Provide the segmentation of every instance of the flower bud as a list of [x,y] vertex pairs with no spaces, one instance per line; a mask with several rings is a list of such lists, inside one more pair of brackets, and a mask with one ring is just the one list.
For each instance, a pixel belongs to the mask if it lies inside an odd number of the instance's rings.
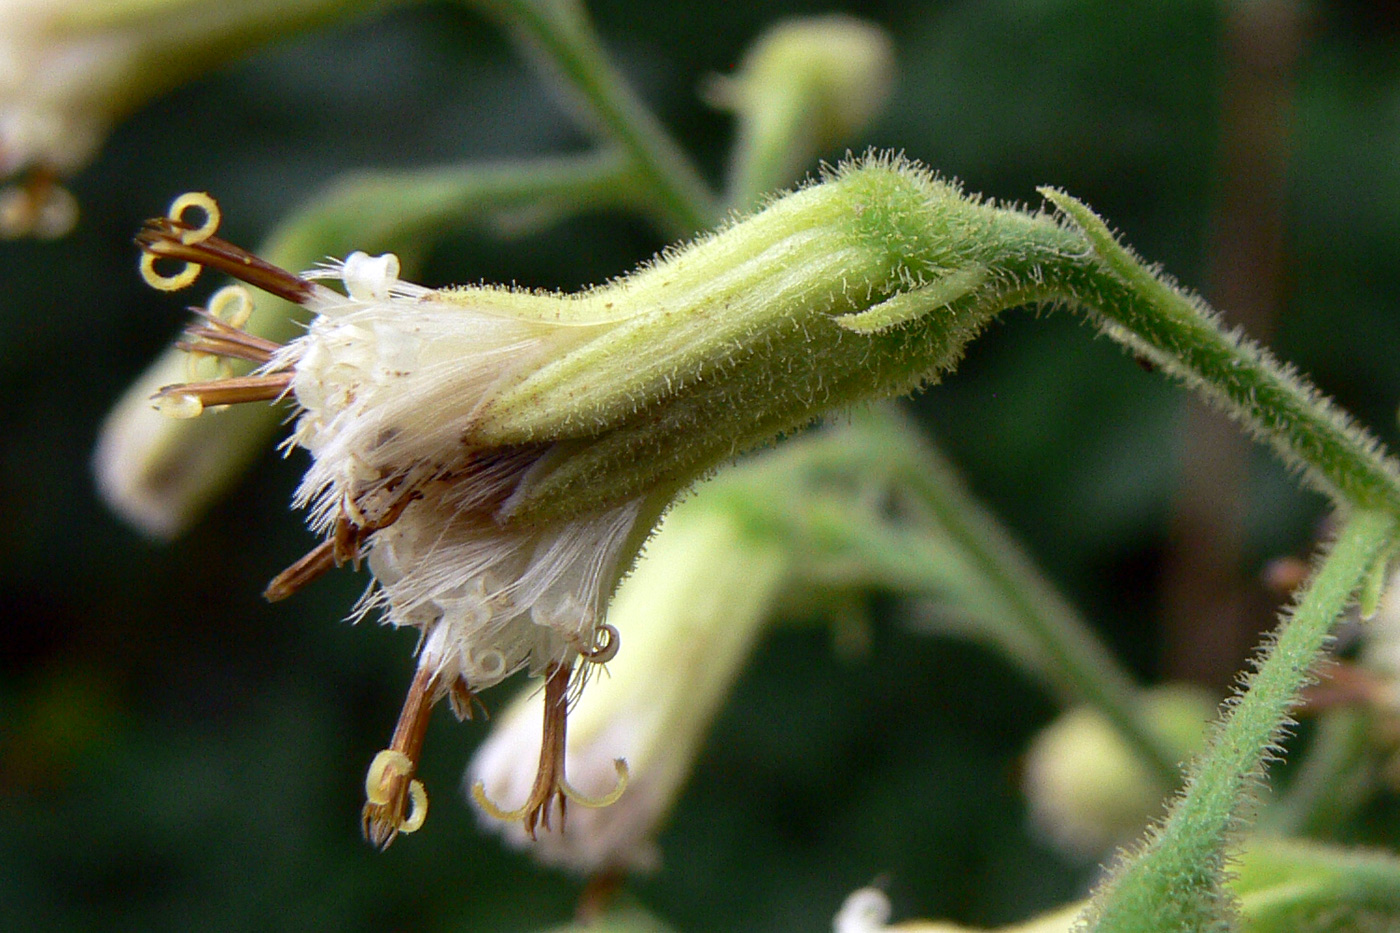
[[126,391],[105,419],[93,457],[93,469],[99,492],[111,508],[146,535],[166,539],[175,537],[261,454],[278,423],[278,412],[269,408],[242,406],[220,412],[217,418],[175,419],[152,407],[151,398],[162,388],[189,378],[188,354],[172,348],[155,361]]
[[740,121],[730,182],[731,201],[740,205],[754,204],[758,197],[797,179],[819,155],[845,143],[862,130],[884,106],[893,82],[893,52],[888,36],[876,26],[848,16],[836,15],[789,20],[770,28],[750,50],[735,75],[714,79],[706,91],[711,103],[737,113]]
[[94,157],[113,125],[150,100],[190,77],[209,70],[256,43],[323,19],[361,0],[59,0],[0,0],[0,179],[27,170],[31,175],[24,185],[0,191],[0,236],[64,236],[76,220],[76,202],[55,180],[80,170]]
[[[1174,788],[1163,786],[1102,714],[1088,707],[1077,707],[1064,713],[1034,739],[1026,757],[1024,784],[1033,823],[1063,851],[1090,859],[1139,835],[1164,798]],[[1142,699],[1147,722],[1178,750],[1183,761],[1200,749],[1215,706],[1198,690],[1182,684],[1150,690]]]
[[[879,888],[867,887],[850,894],[833,920],[833,933],[979,933],[978,930],[946,921],[910,920],[891,925],[889,921],[892,911],[888,896]],[[1076,928],[1075,923],[1084,905],[1074,904],[1045,913],[1029,921],[997,929],[998,933],[1069,933]]]

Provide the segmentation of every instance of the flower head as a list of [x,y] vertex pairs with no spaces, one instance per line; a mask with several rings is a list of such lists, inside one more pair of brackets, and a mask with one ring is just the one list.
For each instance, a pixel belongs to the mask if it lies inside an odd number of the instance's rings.
[[[143,274],[158,289],[185,288],[207,265],[306,308],[314,318],[304,335],[283,345],[249,334],[240,326],[251,299],[242,290],[217,294],[182,344],[195,355],[256,363],[253,373],[169,385],[157,394],[159,406],[178,417],[238,402],[290,399],[299,407],[290,446],[306,448],[313,460],[295,497],[323,541],[269,584],[267,597],[282,599],[337,565],[366,561],[377,579],[357,610],[421,632],[418,669],[393,740],[371,771],[365,829],[381,845],[420,823],[425,796],[413,777],[429,710],[443,696],[465,717],[477,692],[524,668],[545,678],[545,727],[537,778],[519,815],[532,835],[568,793],[564,772],[566,714],[591,665],[613,657],[619,634],[602,620],[605,603],[667,506],[697,479],[739,454],[852,402],[896,394],[937,377],[1021,285],[986,268],[966,228],[1001,216],[899,158],[873,157],[770,204],[763,211],[612,283],[569,296],[489,287],[431,290],[400,281],[395,257],[355,254],[305,275],[292,274],[216,237],[218,207],[208,195],[187,195],[140,234]],[[945,221],[921,233],[908,220],[930,211]]]

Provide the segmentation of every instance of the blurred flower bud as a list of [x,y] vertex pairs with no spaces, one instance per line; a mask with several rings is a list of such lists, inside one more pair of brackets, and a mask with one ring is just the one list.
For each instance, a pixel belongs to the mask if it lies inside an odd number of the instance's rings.
[[[1026,756],[1024,785],[1033,824],[1064,852],[1090,859],[1139,835],[1171,789],[1158,781],[1108,721],[1094,709],[1079,706],[1064,713],[1036,736]],[[1202,691],[1185,685],[1174,685],[1147,691],[1142,698],[1147,722],[1186,759],[1202,747],[1207,723],[1214,715],[1214,704]]]
[[154,97],[221,63],[258,42],[310,25],[363,0],[0,0],[0,179],[27,171],[24,184],[0,191],[0,236],[64,236],[76,221],[77,205],[55,179],[76,172],[92,160],[114,125]]
[[893,81],[893,53],[889,37],[877,27],[845,15],[789,20],[770,29],[749,51],[736,74],[711,80],[706,95],[713,104],[735,112],[740,121],[730,182],[731,202],[745,208],[762,196],[799,178],[820,154],[849,143],[877,115],[888,97]]
[[171,419],[152,406],[151,399],[161,388],[188,379],[188,358],[185,352],[173,349],[163,354],[123,395],[105,420],[94,455],[93,467],[98,489],[105,501],[127,521],[152,538],[174,538],[263,452],[283,413],[272,407],[236,406],[210,419]]
[[[833,933],[945,933],[977,933],[975,929],[944,921],[912,920],[889,925],[892,909],[887,895],[879,888],[867,887],[853,892],[845,901],[833,920]],[[1070,933],[1078,916],[1083,910],[1081,903],[1051,911],[1028,922],[997,928],[997,933]]]

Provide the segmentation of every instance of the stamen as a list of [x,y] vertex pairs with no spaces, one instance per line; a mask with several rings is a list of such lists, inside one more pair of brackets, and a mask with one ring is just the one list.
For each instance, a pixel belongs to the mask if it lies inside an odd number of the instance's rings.
[[615,658],[620,648],[620,636],[618,630],[610,624],[604,623],[598,627],[595,633],[595,642],[593,647],[586,651],[579,651],[581,658],[588,662],[598,664],[606,664]]
[[176,347],[191,353],[246,360],[261,364],[270,362],[273,352],[279,347],[276,343],[239,331],[221,331],[218,326],[195,325],[185,330],[184,339],[176,342]]
[[[414,764],[406,755],[390,748],[379,752],[372,761],[367,773],[365,785],[368,804],[387,805],[392,802],[387,789],[395,780],[413,774]],[[408,785],[409,803],[408,815],[397,828],[397,832],[407,834],[414,832],[422,826],[426,819],[428,802],[426,792],[420,780],[410,777]]]
[[236,331],[241,331],[246,325],[251,316],[254,306],[253,298],[247,289],[238,285],[230,285],[220,289],[210,297],[207,307],[207,315]]
[[164,275],[156,270],[155,263],[157,255],[147,252],[142,255],[138,268],[143,279],[147,285],[162,291],[177,291],[189,286],[199,277],[202,267],[196,263],[186,262],[179,273],[172,275]]
[[[169,216],[149,220],[135,240],[144,252],[140,266],[143,277],[153,287],[163,290],[176,290],[193,283],[203,266],[215,268],[271,294],[302,305],[313,295],[314,287],[311,282],[259,258],[241,248],[214,236],[221,215],[216,202],[206,194],[196,193],[176,199]],[[154,262],[159,258],[182,261],[187,265],[178,273],[169,276],[156,272]],[[193,228],[182,218],[191,207],[206,211],[205,223]]]
[[[165,218],[148,221],[148,229],[157,223],[163,225],[178,242],[188,245],[198,244],[210,239],[221,221],[221,212],[215,200],[205,192],[190,192],[176,198],[172,203]],[[142,276],[146,283],[159,290],[172,291],[187,287],[197,279],[201,270],[201,264],[187,260],[179,273],[164,276],[155,269],[156,255],[148,250],[142,256],[139,267]],[[191,209],[204,212],[204,222],[197,227],[190,226],[184,215]],[[142,240],[143,232],[136,241],[146,249]]]
[[389,802],[389,798],[383,787],[383,780],[391,769],[401,775],[411,774],[414,769],[413,763],[404,753],[390,749],[385,749],[377,753],[367,772],[365,786],[367,800],[372,803],[384,804]]
[[196,398],[203,407],[275,400],[286,394],[294,374],[288,371],[260,376],[222,378],[207,382],[186,383],[163,387],[154,397],[158,403],[167,397]]
[[482,780],[473,784],[471,794],[476,803],[493,818],[506,822],[521,821],[532,840],[537,838],[537,828],[550,829],[550,807],[556,798],[559,804],[560,832],[564,831],[567,801],[572,800],[585,807],[596,808],[610,805],[618,800],[626,789],[629,773],[624,759],[615,759],[615,765],[619,779],[618,785],[611,793],[599,798],[588,798],[569,785],[565,777],[565,753],[568,703],[567,698],[572,671],[572,666],[555,664],[548,670],[545,688],[545,705],[541,753],[535,782],[523,806],[509,811],[502,809],[488,798]]
[[392,502],[380,518],[360,525],[343,515],[338,519],[332,535],[274,578],[265,589],[263,595],[271,603],[287,598],[334,568],[349,562],[358,562],[364,542],[372,534],[393,524],[410,504],[421,496],[421,491],[411,490]]
[[173,393],[165,396],[158,397],[156,407],[164,416],[179,420],[189,420],[200,416],[204,410],[203,404],[197,396]]
[[423,784],[414,777],[433,703],[433,681],[435,674],[430,666],[421,663],[411,684],[389,748],[377,754],[366,778],[367,801],[362,814],[362,827],[367,840],[381,850],[386,849],[400,833],[411,833],[421,827],[426,818],[428,800]]
[[[187,192],[174,199],[167,213],[168,219],[181,228],[180,238],[181,242],[192,245],[208,240],[216,231],[221,221],[221,211],[215,199],[206,192]],[[199,227],[191,227],[185,219],[185,215],[191,208],[204,212],[205,221]]]
[[459,677],[449,686],[447,694],[451,708],[458,721],[474,720],[474,711],[479,709],[484,719],[490,719],[489,712],[484,704],[475,692],[471,690],[464,678]]
[[335,544],[333,539],[327,539],[319,544],[300,559],[277,575],[267,586],[262,595],[270,602],[277,602],[289,597],[336,566],[334,554]]
[[174,345],[190,353],[199,353],[266,365],[281,346],[276,340],[271,340],[243,330],[253,312],[252,296],[241,286],[226,286],[209,299],[209,308],[189,308],[205,321],[185,328],[185,338]]
[[582,794],[561,777],[559,783],[559,791],[561,795],[589,809],[599,809],[610,806],[618,801],[626,790],[630,780],[630,771],[624,758],[616,758],[613,763],[619,780],[613,790],[601,796],[593,797]]

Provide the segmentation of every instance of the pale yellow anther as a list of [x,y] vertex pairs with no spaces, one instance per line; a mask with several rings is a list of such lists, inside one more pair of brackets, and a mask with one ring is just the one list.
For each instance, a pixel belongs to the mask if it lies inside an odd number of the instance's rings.
[[[590,797],[581,793],[561,778],[556,783],[553,792],[589,809],[599,809],[610,806],[618,801],[625,791],[630,780],[630,772],[625,760],[618,757],[614,762],[618,778],[617,784],[611,792],[598,797]],[[525,818],[539,806],[533,796],[521,807],[515,810],[504,810],[493,802],[486,794],[484,782],[479,780],[471,786],[471,797],[489,816],[503,822],[516,822]]]
[[483,780],[478,780],[471,785],[471,797],[490,817],[502,822],[517,822],[524,818],[532,809],[532,802],[527,800],[525,805],[515,810],[503,810],[487,796]]
[[593,647],[586,651],[580,651],[581,656],[590,663],[601,664],[606,664],[617,656],[620,646],[620,637],[617,628],[605,623],[598,627],[595,634]]
[[614,764],[618,779],[615,789],[605,795],[594,797],[584,795],[571,786],[567,781],[561,778],[559,782],[559,791],[562,795],[584,807],[592,809],[600,809],[610,806],[619,800],[627,788],[630,778],[630,772],[625,760],[621,758],[616,758]]
[[401,776],[411,774],[415,768],[411,759],[403,753],[392,749],[386,749],[379,752],[372,761],[367,773],[365,785],[367,801],[372,804],[385,805],[391,803],[387,788],[388,783],[385,779],[391,771]]
[[[206,192],[188,192],[174,199],[166,215],[180,227],[179,234],[180,242],[190,246],[208,240],[216,231],[221,221],[221,211],[215,199]],[[183,228],[187,222],[184,216],[191,209],[203,212],[205,221],[197,227]]]
[[220,289],[211,296],[207,305],[207,311],[212,316],[218,318],[231,327],[241,330],[248,321],[254,309],[254,300],[248,289],[240,285],[229,285]]
[[418,779],[412,779],[409,785],[410,811],[407,816],[397,828],[400,833],[409,834],[418,830],[425,823],[428,810],[428,798],[423,784]]
[[193,263],[186,263],[180,272],[171,276],[164,275],[156,270],[155,263],[158,257],[152,253],[146,252],[141,255],[139,267],[140,273],[144,281],[153,288],[164,291],[175,291],[188,287],[197,279],[202,269],[200,265]]
[[203,413],[204,409],[203,403],[197,396],[190,394],[173,393],[159,397],[156,403],[157,409],[166,416],[178,419],[191,419],[197,417]]

